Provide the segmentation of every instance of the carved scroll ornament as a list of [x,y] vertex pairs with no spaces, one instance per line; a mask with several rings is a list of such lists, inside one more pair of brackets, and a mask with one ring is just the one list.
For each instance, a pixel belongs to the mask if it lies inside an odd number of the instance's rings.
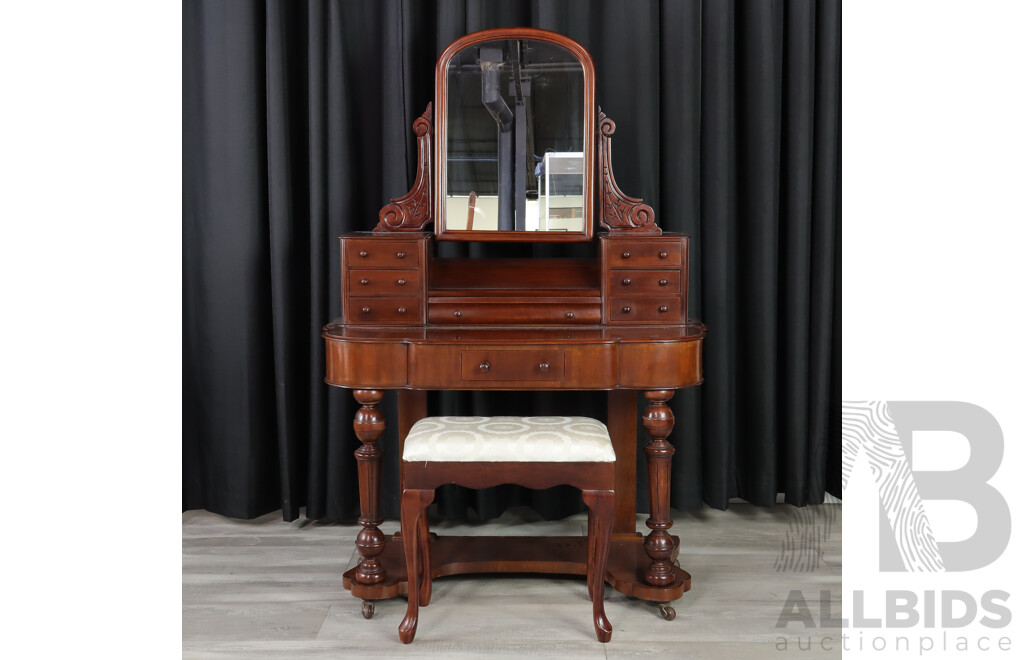
[[428,103],[426,110],[413,124],[414,133],[418,136],[418,162],[416,179],[411,190],[402,197],[392,199],[379,213],[379,222],[373,232],[418,232],[433,221],[431,158],[432,154],[431,138],[432,134],[432,103]]
[[615,123],[599,109],[598,121],[599,141],[598,153],[599,163],[599,223],[610,232],[645,232],[659,234],[663,232],[655,222],[655,215],[652,207],[643,203],[642,199],[630,197],[622,193],[615,181],[611,163],[611,136],[615,130]]

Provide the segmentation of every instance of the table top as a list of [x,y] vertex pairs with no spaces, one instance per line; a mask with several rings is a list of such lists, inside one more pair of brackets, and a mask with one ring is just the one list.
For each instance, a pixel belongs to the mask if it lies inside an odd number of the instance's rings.
[[338,319],[324,327],[322,335],[325,340],[373,343],[446,344],[560,344],[564,343],[583,344],[685,342],[702,340],[706,334],[706,325],[693,319],[684,324],[669,325],[615,326],[598,325],[590,326],[527,326],[521,325],[485,326],[385,326],[345,325]]

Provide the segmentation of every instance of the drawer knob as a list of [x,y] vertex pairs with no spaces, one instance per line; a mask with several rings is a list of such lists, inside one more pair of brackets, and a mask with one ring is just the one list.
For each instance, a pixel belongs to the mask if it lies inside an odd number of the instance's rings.
[[628,259],[631,257],[631,253],[627,251],[626,251],[622,253],[622,258],[624,259]]
[[463,314],[461,311],[456,311],[452,314],[457,318],[461,318]]
[[667,306],[660,306],[658,311],[661,313],[666,313],[669,309],[669,307]]
[[570,320],[575,318],[575,316],[574,312],[570,311],[565,313],[565,317]]
[[490,366],[491,366],[488,361],[483,361],[479,366],[480,371],[484,372],[488,372],[490,370]]
[[401,251],[400,251],[396,253],[396,257],[400,259],[401,259],[405,258],[406,254],[405,252]]
[[668,280],[666,279],[660,279],[658,282],[659,286],[665,286],[668,284]]
[[406,307],[400,307],[396,309],[396,312],[400,314],[405,314],[407,310]]
[[368,313],[372,310],[371,309],[369,306],[365,306],[361,308],[361,312],[364,313]]
[[625,286],[627,286],[631,284],[631,279],[629,278],[624,278],[622,281],[622,285]]
[[550,365],[549,363],[545,361],[546,362],[541,362],[538,366],[539,370],[542,372],[546,372],[550,369]]
[[364,250],[359,252],[359,256],[364,258],[368,256],[368,252]]
[[405,279],[399,279],[395,282],[399,286],[405,286],[407,282],[406,281]]
[[660,258],[664,259],[668,257],[668,252],[666,251],[661,251],[663,252],[659,252],[659,258]]
[[369,284],[369,280],[365,278],[360,280],[360,284],[365,286]]
[[625,313],[630,313],[631,309],[632,308],[628,306],[624,306],[623,308],[622,306],[622,312]]

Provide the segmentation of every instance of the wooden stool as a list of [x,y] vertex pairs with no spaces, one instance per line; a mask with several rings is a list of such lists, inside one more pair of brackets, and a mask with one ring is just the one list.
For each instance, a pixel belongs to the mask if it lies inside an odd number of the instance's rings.
[[580,488],[588,510],[587,590],[593,603],[593,618],[598,641],[609,642],[613,629],[604,612],[604,586],[614,509],[614,450],[606,427],[598,421],[582,417],[427,417],[415,423],[405,441],[402,462],[404,481],[401,502],[401,524],[408,575],[408,610],[399,628],[400,639],[407,644],[413,640],[417,628],[418,608],[429,604],[431,589],[429,537],[426,509],[433,500],[436,487],[446,484],[456,484],[472,488],[483,488],[510,483],[536,489],[565,484]]

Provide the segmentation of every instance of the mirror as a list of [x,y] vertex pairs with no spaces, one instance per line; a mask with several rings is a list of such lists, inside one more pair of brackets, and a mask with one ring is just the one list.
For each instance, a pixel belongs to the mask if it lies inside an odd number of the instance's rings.
[[437,67],[438,117],[437,238],[450,240],[587,241],[593,236],[593,65],[585,48],[561,35],[541,30],[521,28],[473,33],[453,43],[442,55]]

